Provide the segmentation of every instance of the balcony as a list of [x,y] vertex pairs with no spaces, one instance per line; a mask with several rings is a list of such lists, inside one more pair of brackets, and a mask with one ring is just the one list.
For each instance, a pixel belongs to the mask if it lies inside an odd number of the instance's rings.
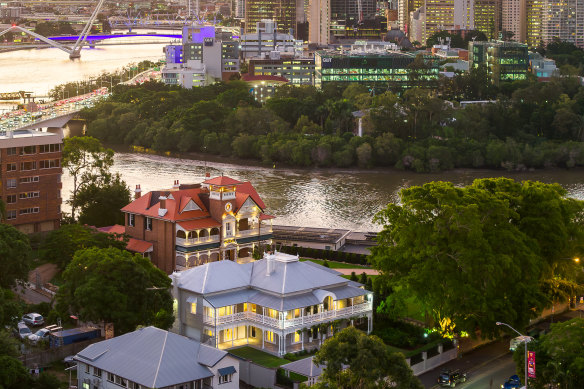
[[216,243],[220,241],[219,235],[212,235],[212,236],[200,238],[188,239],[180,238],[176,237],[176,245],[187,247],[192,246],[212,243]]
[[216,326],[229,323],[236,323],[242,321],[248,321],[279,329],[286,329],[290,328],[310,326],[321,322],[325,322],[342,318],[348,318],[372,310],[372,303],[368,302],[359,304],[340,309],[325,311],[314,314],[291,319],[285,319],[281,320],[267,316],[262,315],[252,312],[240,312],[229,315],[216,317],[216,319],[210,316],[203,316],[204,324]]

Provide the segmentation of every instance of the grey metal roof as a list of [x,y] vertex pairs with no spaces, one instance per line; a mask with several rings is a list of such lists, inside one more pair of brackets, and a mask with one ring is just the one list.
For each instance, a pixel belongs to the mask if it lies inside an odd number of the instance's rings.
[[331,288],[326,289],[331,292],[335,295],[337,300],[342,299],[351,298],[364,295],[372,292],[357,287],[349,286],[345,286],[341,287]]
[[239,290],[226,293],[209,296],[205,296],[205,300],[206,300],[214,307],[223,307],[229,305],[233,305],[242,303],[247,302],[250,296],[257,293],[257,291],[250,289],[245,289],[243,290]]
[[198,380],[214,375],[206,366],[212,366],[228,354],[226,352],[204,345],[185,337],[153,327],[147,327],[124,335],[90,345],[75,356],[76,360],[83,362],[150,388],[158,388]]
[[234,366],[229,366],[227,367],[218,369],[218,373],[221,375],[223,375],[232,374],[236,372],[236,370]]
[[313,357],[310,357],[302,359],[286,364],[280,366],[281,368],[310,378],[317,377],[321,375],[323,369],[314,363],[313,362]]
[[[322,289],[330,288],[349,284],[348,280],[340,276],[340,273],[328,268],[308,262],[300,262],[296,256],[280,253],[268,255],[261,260],[245,264],[238,264],[229,260],[208,263],[179,273],[174,274],[178,287],[201,294],[207,294],[217,292],[228,291],[239,288],[250,287],[257,290],[270,292],[283,295],[321,288]],[[269,260],[272,271],[268,274],[267,269]]]

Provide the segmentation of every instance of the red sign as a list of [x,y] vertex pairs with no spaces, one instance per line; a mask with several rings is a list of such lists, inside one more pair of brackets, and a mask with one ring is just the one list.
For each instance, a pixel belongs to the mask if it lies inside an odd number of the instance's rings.
[[531,378],[536,378],[536,371],[535,352],[533,351],[528,351],[528,377]]

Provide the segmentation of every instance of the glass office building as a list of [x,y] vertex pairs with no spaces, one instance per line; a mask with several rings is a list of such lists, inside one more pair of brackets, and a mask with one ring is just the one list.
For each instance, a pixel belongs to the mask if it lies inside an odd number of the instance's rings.
[[527,44],[514,42],[492,41],[487,42],[469,42],[469,68],[476,68],[482,65],[485,65],[493,83],[499,85],[500,82],[509,81],[525,80],[527,76],[529,64],[529,57]]
[[359,83],[376,90],[401,90],[413,87],[431,87],[435,85],[439,76],[438,59],[430,55],[418,54],[424,56],[424,66],[415,66],[416,54],[395,52],[377,53],[358,52],[344,53],[329,51],[316,51],[315,56],[315,86],[321,87],[330,82]]

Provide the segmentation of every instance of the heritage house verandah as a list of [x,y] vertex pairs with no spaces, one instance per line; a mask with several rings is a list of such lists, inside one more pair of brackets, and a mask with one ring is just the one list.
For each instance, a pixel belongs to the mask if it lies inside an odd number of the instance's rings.
[[356,321],[366,321],[367,331],[372,330],[372,293],[364,289],[362,285],[343,278],[335,271],[310,262],[299,262],[298,257],[277,252],[273,254],[266,254],[262,260],[246,264],[239,264],[228,261],[216,262],[173,275],[174,293],[178,306],[177,325],[176,330],[180,333],[221,349],[248,345],[281,355],[319,346],[325,338]]

